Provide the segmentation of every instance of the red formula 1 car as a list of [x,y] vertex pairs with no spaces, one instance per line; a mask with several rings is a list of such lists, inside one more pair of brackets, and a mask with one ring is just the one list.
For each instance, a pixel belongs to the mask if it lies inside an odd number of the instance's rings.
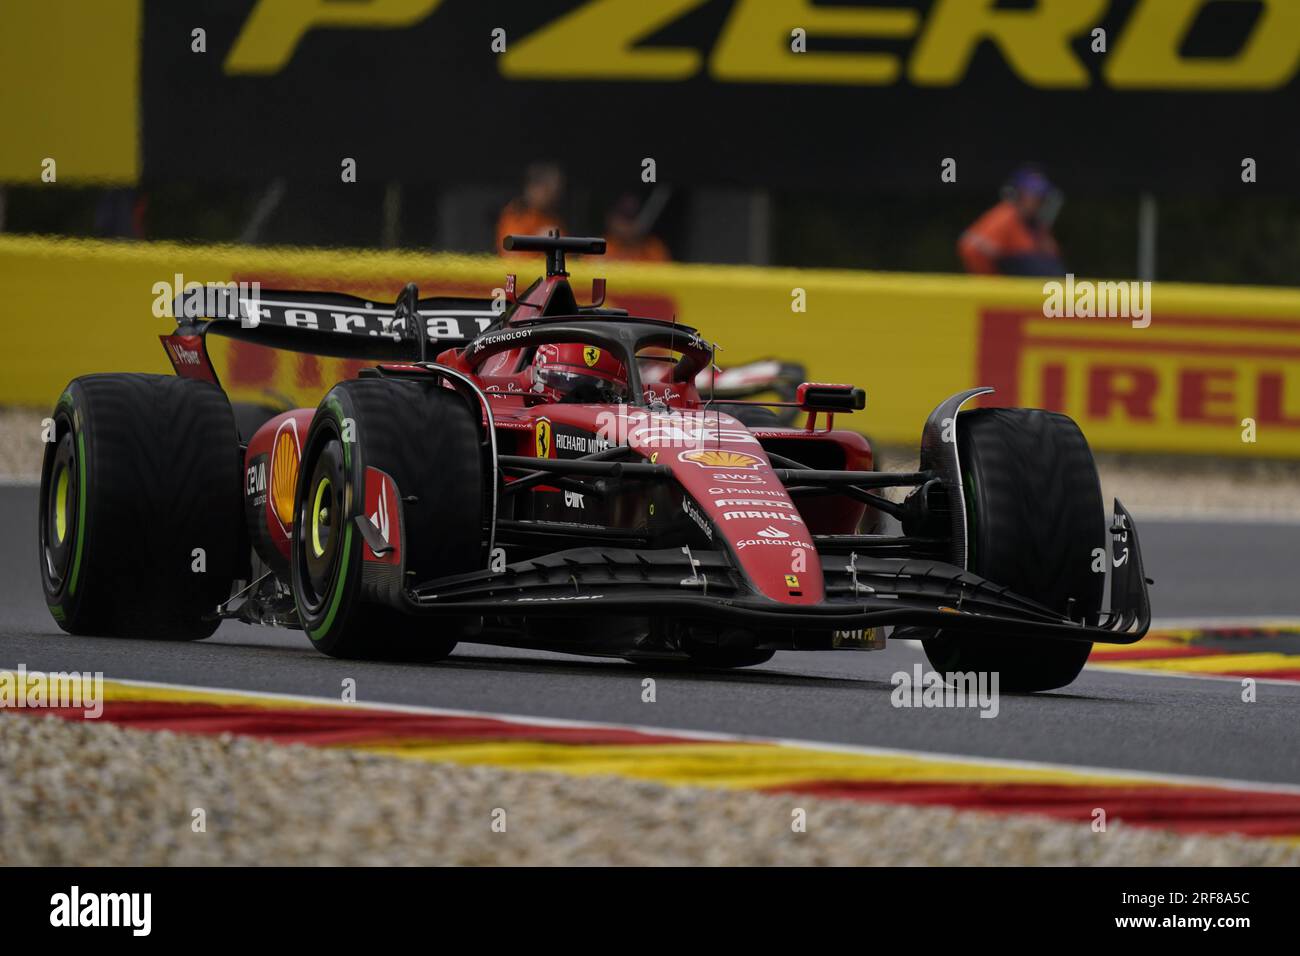
[[[1118,500],[1108,532],[1095,468],[1084,437],[1068,417],[1038,409],[961,408],[983,388],[942,400],[922,429],[920,471],[881,474],[862,435],[833,427],[835,416],[864,408],[864,392],[849,385],[803,383],[788,406],[807,414],[803,428],[742,423],[750,406],[719,403],[695,385],[715,350],[694,328],[602,307],[604,282],[597,279],[593,305],[579,305],[565,271],[565,253],[603,253],[603,239],[511,237],[506,247],[546,253],[547,274],[495,312],[489,299],[420,298],[413,285],[389,306],[335,293],[227,293],[201,317],[178,301],[178,328],[163,340],[178,375],[96,374],[73,380],[56,406],[57,433],[44,461],[39,529],[41,571],[49,608],[66,631],[182,639],[209,636],[223,618],[301,628],[320,651],[337,656],[437,659],[461,640],[720,667],[760,664],[779,650],[875,650],[889,636],[920,638],[938,671],[999,671],[1003,688],[1048,689],[1073,681],[1094,642],[1133,643],[1147,631],[1150,611],[1136,528]],[[283,411],[242,436],[208,355],[207,337],[215,333],[309,353],[374,360],[358,377],[334,384],[317,407]],[[886,488],[910,489],[902,502],[882,495]],[[1112,610],[1100,611],[1108,575]]]

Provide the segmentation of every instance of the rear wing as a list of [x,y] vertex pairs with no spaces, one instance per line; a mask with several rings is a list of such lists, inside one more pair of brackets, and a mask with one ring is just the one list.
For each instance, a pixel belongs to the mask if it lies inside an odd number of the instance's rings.
[[414,360],[454,347],[464,347],[500,317],[490,298],[442,296],[419,298],[414,285],[408,285],[395,303],[383,303],[341,293],[263,290],[255,292],[245,286],[232,283],[191,290],[176,297],[174,304],[178,336],[217,334],[282,349],[331,357],[382,360]]

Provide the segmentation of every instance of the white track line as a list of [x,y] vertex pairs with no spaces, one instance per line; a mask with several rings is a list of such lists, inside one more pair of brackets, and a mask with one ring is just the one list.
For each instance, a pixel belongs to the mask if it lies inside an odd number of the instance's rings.
[[1194,524],[1198,523],[1221,524],[1241,524],[1245,525],[1270,524],[1289,526],[1300,525],[1300,515],[1293,512],[1244,511],[1216,510],[1202,511],[1173,508],[1168,509],[1154,508],[1145,508],[1138,511],[1134,516],[1139,526],[1139,532],[1142,526],[1152,523],[1161,523]]
[[438,716],[488,718],[512,723],[565,728],[597,728],[685,738],[706,742],[754,743],[866,756],[899,757],[970,764],[979,766],[1121,777],[1148,782],[1236,790],[1252,790],[1300,796],[1300,785],[1259,782],[1229,779],[1001,758],[994,758],[860,745],[838,744],[787,738],[774,738],[705,731],[695,731],[641,725],[542,717],[487,711],[476,711],[413,705],[362,702],[348,703],[339,700],[302,695],[109,678],[112,683],[145,688],[224,694],[312,704],[322,706]]
[[1196,617],[1157,619],[1152,622],[1151,630],[1206,629],[1256,627],[1291,628],[1300,630],[1300,617],[1273,615],[1250,616]]
[[1096,672],[1107,672],[1130,676],[1175,678],[1182,679],[1222,681],[1232,682],[1239,687],[1245,679],[1251,679],[1257,684],[1295,689],[1300,688],[1300,681],[1257,676],[1228,675],[1159,669],[1133,668],[1099,662],[1095,664],[1089,664],[1086,669]]

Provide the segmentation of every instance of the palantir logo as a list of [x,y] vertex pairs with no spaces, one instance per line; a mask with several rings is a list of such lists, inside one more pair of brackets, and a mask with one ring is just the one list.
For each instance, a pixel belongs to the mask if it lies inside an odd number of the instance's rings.
[[77,885],[73,885],[68,893],[57,893],[51,897],[52,910],[50,916],[50,926],[67,928],[86,927],[130,927],[135,937],[148,936],[151,931],[151,893],[82,893]]

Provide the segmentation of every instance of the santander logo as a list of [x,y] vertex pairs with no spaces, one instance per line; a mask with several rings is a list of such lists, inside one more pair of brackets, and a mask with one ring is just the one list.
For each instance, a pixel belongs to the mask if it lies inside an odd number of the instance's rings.
[[770,539],[786,539],[790,537],[789,534],[773,526],[769,526],[756,532],[757,536]]

